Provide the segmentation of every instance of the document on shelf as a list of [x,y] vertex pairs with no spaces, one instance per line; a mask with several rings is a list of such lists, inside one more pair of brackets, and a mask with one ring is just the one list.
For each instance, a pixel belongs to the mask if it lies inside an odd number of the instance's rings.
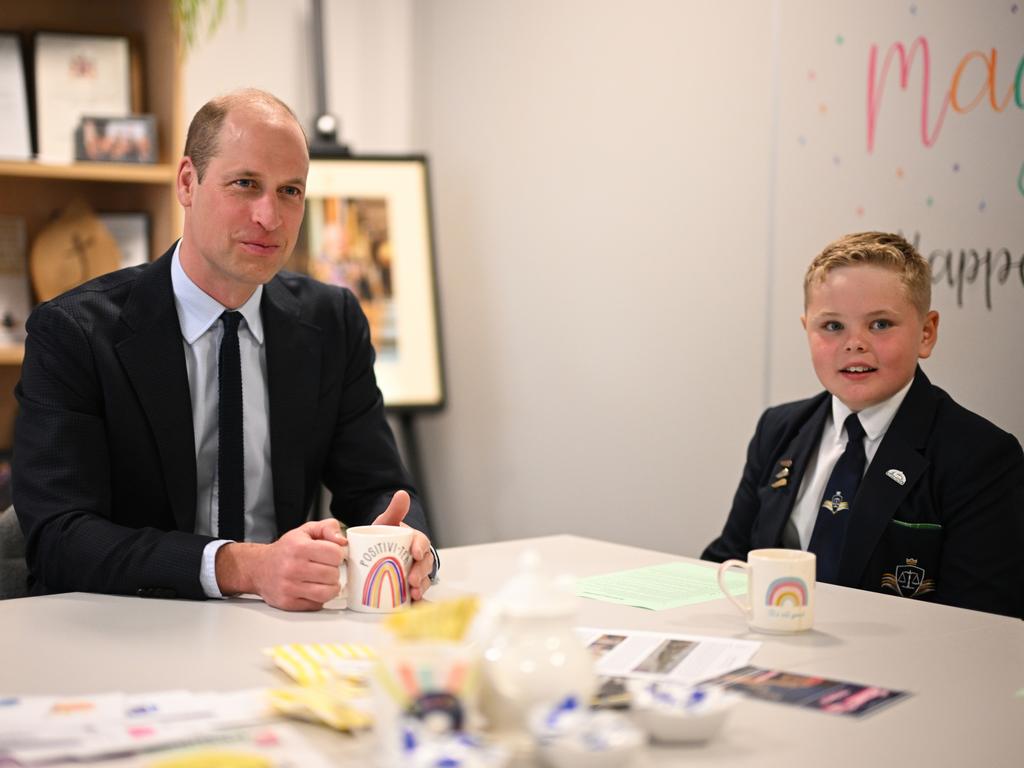
[[0,160],[29,160],[32,154],[30,137],[27,93],[20,41],[17,34],[0,34],[0,113],[5,117],[0,122]]
[[[577,595],[602,601],[656,610],[685,606],[719,599],[725,597],[718,585],[716,567],[682,562],[670,562],[652,566],[597,575],[577,580]],[[724,577],[731,592],[735,595],[746,594],[747,580],[744,574],[728,572]]]

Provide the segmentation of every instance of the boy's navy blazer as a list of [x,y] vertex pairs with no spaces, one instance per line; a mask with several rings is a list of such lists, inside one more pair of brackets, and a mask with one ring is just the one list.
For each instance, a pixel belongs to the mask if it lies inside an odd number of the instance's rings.
[[[838,584],[1015,616],[1024,616],[1024,456],[1017,438],[957,404],[918,368],[912,385],[888,429],[858,489],[840,564]],[[701,557],[708,560],[745,559],[749,550],[782,546],[785,530],[808,463],[819,442],[831,405],[831,394],[824,392],[816,397],[771,408],[763,413],[749,446],[745,468],[721,536],[708,546]],[[771,487],[785,465],[790,468],[786,483]]]
[[[199,579],[202,551],[211,538],[194,534],[196,507],[196,454],[189,386],[170,273],[172,248],[155,262],[103,276],[39,306],[30,317],[21,380],[15,390],[19,403],[13,459],[13,497],[25,535],[32,593],[79,591],[204,598]],[[279,535],[306,521],[321,480],[332,493],[332,512],[350,526],[371,522],[384,509],[395,489],[407,489],[414,500],[406,522],[426,532],[425,518],[384,417],[382,399],[375,380],[368,324],[353,294],[295,274],[281,273],[265,285],[261,302],[266,358],[274,506]]]

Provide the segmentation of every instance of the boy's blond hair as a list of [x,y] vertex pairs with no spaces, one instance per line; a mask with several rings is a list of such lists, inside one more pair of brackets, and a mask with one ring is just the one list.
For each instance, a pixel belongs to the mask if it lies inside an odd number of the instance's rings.
[[929,312],[931,296],[931,271],[928,263],[906,239],[896,234],[872,231],[846,235],[831,243],[811,262],[804,279],[804,305],[806,309],[812,284],[821,283],[832,270],[842,267],[861,265],[871,265],[883,267],[896,273],[905,289],[909,300],[923,317]]

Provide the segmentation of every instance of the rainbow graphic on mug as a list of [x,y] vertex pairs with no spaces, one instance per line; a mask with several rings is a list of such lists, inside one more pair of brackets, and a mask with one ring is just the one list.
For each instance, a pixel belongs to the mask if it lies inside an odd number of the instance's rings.
[[766,605],[780,607],[786,606],[801,607],[807,605],[807,586],[803,579],[793,576],[785,576],[776,579],[771,583],[766,593]]
[[365,579],[362,596],[362,604],[367,607],[376,608],[403,606],[407,599],[407,586],[405,573],[399,560],[391,556],[386,556],[377,561],[370,570]]

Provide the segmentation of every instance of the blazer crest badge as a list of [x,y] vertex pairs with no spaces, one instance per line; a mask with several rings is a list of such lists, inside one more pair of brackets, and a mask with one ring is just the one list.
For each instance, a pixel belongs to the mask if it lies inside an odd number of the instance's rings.
[[918,565],[917,559],[906,557],[905,564],[897,566],[894,573],[884,573],[881,582],[881,587],[892,591],[901,596],[914,598],[935,591],[935,580],[926,578],[925,570]]

